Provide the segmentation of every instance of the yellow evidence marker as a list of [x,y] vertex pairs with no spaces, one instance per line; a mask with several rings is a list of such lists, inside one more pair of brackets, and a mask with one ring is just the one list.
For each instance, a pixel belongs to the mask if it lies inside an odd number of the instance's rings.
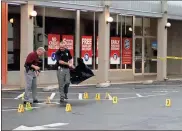
[[28,103],[27,101],[25,109],[29,111],[32,110],[32,107],[29,101]]
[[166,99],[166,107],[170,107],[171,105],[171,99]]
[[51,97],[47,97],[46,104],[50,104],[51,103],[50,98]]
[[19,104],[18,111],[19,113],[23,113],[24,112],[24,108],[23,104]]
[[88,93],[86,91],[84,94],[84,99],[88,99]]
[[72,110],[71,104],[66,104],[65,112],[66,111],[67,112],[71,112]]
[[106,92],[105,99],[109,99],[109,93]]
[[113,96],[113,104],[119,103],[118,102],[118,98],[115,96]]
[[100,93],[97,93],[95,97],[95,100],[100,100]]

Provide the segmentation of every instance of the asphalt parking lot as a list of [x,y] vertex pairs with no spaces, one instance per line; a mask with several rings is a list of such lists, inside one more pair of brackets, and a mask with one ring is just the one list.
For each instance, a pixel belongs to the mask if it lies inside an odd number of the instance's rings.
[[[88,129],[93,130],[149,130],[176,130],[182,129],[182,101],[182,87],[176,86],[177,85],[169,86],[159,86],[141,85],[133,86],[135,85],[126,86],[122,85],[119,85],[108,88],[97,88],[93,87],[83,88],[70,88],[68,97],[69,97],[68,103],[72,104],[72,112],[66,112],[65,107],[59,104],[55,104],[59,101],[59,95],[56,91],[50,92],[43,92],[40,88],[38,91],[38,99],[44,102],[51,94],[55,92],[56,94],[51,102],[55,102],[56,103],[51,105],[45,104],[33,104],[33,110],[22,113],[17,112],[18,105],[22,103],[21,99],[14,99],[18,96],[23,92],[23,90],[7,91],[2,91],[2,130],[14,130],[12,129],[21,130],[84,130]],[[119,100],[117,104],[113,104],[111,100],[105,99],[105,94],[106,92],[110,93],[111,97],[117,96]],[[89,98],[88,100],[78,100],[78,93],[83,92],[88,92]],[[171,107],[166,107],[165,104],[166,99],[171,99],[172,104]],[[101,100],[96,102],[95,98],[96,93],[101,93]]]

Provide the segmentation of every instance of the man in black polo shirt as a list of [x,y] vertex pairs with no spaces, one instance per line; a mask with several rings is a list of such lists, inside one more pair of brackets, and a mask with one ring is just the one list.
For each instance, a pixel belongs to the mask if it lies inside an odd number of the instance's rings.
[[32,93],[33,103],[38,103],[38,101],[36,97],[37,82],[37,78],[36,78],[39,74],[40,70],[39,63],[39,57],[43,55],[45,51],[46,50],[42,47],[39,47],[37,50],[30,53],[28,55],[25,62],[25,76],[26,84],[24,98],[24,103],[25,105],[28,101],[29,103],[29,91],[32,90]]
[[67,97],[68,89],[70,82],[70,69],[68,68],[74,68],[71,54],[69,50],[65,48],[65,44],[66,43],[62,42],[60,43],[60,47],[55,54],[56,56],[57,64],[56,62],[57,68],[57,75],[59,87],[60,97],[60,103],[64,102],[64,99],[68,99]]

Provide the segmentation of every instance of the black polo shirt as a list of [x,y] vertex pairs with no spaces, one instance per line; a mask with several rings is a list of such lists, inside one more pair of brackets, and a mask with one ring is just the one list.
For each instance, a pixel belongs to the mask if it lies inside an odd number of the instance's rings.
[[63,65],[59,64],[59,60],[61,60],[65,62],[67,62],[72,59],[72,57],[70,51],[67,49],[66,49],[63,51],[59,49],[60,50],[57,50],[55,54],[57,63],[56,62],[57,66],[59,66],[65,68],[69,68],[69,66],[65,65]]

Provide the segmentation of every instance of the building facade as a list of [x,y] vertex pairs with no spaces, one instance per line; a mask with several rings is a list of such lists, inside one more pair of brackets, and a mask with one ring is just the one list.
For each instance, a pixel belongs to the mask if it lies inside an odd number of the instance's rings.
[[182,2],[166,1],[82,1],[78,1],[52,1],[48,2],[34,1],[3,1],[2,5],[2,83],[5,85],[19,85],[24,86],[24,62],[28,53],[43,45],[46,48],[47,52],[42,59],[42,71],[38,79],[38,84],[57,84],[56,72],[54,65],[54,52],[57,44],[61,41],[65,41],[73,56],[75,65],[77,64],[76,59],[78,57],[82,57],[87,65],[95,72],[96,76],[84,82],[86,83],[93,84],[104,83],[109,81],[114,82],[129,80],[133,80],[138,77],[143,77],[152,76],[159,80],[163,80],[169,76],[167,75],[182,75],[182,60],[180,60],[182,55],[182,29],[181,31],[182,23]]

